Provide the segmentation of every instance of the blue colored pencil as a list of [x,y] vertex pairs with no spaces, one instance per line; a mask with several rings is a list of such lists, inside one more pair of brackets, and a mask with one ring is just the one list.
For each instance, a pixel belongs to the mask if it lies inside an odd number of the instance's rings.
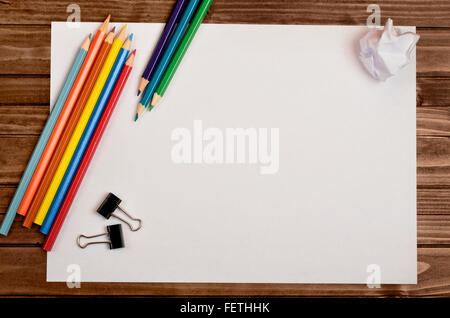
[[0,234],[7,236],[19,206],[25,193],[29,183],[39,162],[39,161],[54,127],[72,87],[75,80],[87,54],[90,43],[90,37],[83,42],[83,43],[76,57],[62,88],[55,104],[45,125],[42,133],[36,145],[22,177],[7,211],[0,228]]
[[163,56],[155,72],[147,86],[144,93],[140,103],[139,103],[135,117],[135,122],[149,104],[158,84],[163,76],[165,71],[171,60],[186,30],[198,4],[200,0],[190,0],[179,22]]
[[129,52],[133,35],[132,33],[120,50],[106,82],[103,88],[99,98],[91,115],[81,138],[73,155],[69,165],[59,186],[56,194],[49,209],[42,225],[40,229],[41,233],[48,234],[55,218],[64,199],[66,193],[74,176],[92,135],[100,118],[123,67]]
[[182,12],[187,0],[178,0],[170,16],[168,21],[165,26],[158,42],[143,74],[140,81],[137,95],[139,96],[141,92],[145,89],[159,62],[160,61],[164,51],[167,46],[172,35],[176,25],[181,16]]

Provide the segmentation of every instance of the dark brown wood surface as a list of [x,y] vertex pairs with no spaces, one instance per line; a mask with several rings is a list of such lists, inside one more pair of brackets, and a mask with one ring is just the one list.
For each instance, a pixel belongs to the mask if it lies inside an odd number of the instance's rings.
[[[422,1],[417,0],[377,1],[381,8],[382,22],[390,16],[396,25],[416,25],[421,38],[417,50],[417,137],[418,285],[385,285],[378,289],[370,289],[364,285],[265,284],[176,284],[170,283],[148,284],[113,284],[83,283],[81,289],[68,289],[64,283],[45,283],[46,255],[41,248],[43,238],[36,228],[27,230],[20,226],[21,217],[17,217],[9,236],[0,238],[0,296],[53,295],[188,295],[197,296],[214,295],[317,296],[450,296],[450,0]],[[74,1],[42,0],[0,0],[0,222],[6,210],[49,113],[50,21],[66,21],[68,14],[65,8]],[[216,0],[206,19],[206,23],[238,23],[364,25],[367,17],[366,8],[370,1]],[[96,1],[79,0],[82,21],[101,21],[111,12],[113,22],[165,22],[175,0],[120,1],[116,0]]]

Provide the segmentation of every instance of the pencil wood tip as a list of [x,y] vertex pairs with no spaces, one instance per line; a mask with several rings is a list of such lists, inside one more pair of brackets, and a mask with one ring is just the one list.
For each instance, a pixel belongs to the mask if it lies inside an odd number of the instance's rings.
[[114,30],[111,30],[108,34],[105,40],[106,42],[111,43],[112,43],[112,42],[114,38]]
[[91,33],[83,42],[81,46],[81,49],[83,49],[87,51],[89,48],[91,40],[90,37],[91,39]]
[[111,15],[109,14],[102,25],[100,29],[102,29],[100,30],[106,33],[106,31],[107,31],[110,20]]
[[126,60],[126,65],[130,66],[131,67],[134,63],[135,54],[136,50],[132,50],[134,51],[128,56],[127,62]]
[[143,77],[142,76],[138,87],[138,91],[141,92],[144,90],[147,85],[149,81],[147,80]]
[[135,117],[135,121],[137,121],[142,113],[144,112],[145,108],[145,106],[140,103],[139,103],[137,108]]
[[132,37],[131,36],[127,38],[122,47],[123,49],[130,50],[131,46],[131,41]]
[[125,25],[117,36],[117,39],[121,41],[124,41],[125,37],[125,33],[127,26],[128,25]]
[[151,101],[151,105],[152,107],[156,106],[159,102],[161,100],[162,96],[156,93],[153,96],[152,100]]

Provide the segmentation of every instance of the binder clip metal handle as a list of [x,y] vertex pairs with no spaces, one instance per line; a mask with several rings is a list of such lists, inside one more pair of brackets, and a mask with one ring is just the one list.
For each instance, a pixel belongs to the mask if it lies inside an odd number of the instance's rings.
[[[138,231],[142,226],[142,219],[132,217],[126,210],[119,205],[123,201],[112,193],[109,193],[97,210],[97,212],[107,219],[108,219],[112,216],[118,219],[127,224],[132,231]],[[133,221],[138,222],[138,226],[135,228],[133,228],[132,224],[128,222],[123,218],[113,213],[117,209],[121,210],[127,217]]]
[[[107,226],[107,232],[100,234],[88,236],[82,234],[77,237],[77,245],[81,248],[85,248],[90,245],[97,244],[109,244],[110,249],[114,249],[121,248],[125,246],[122,232],[122,228],[120,224],[113,225]],[[110,236],[109,237],[109,241],[100,241],[88,242],[84,244],[81,243],[82,238],[89,239],[98,237],[106,235]]]

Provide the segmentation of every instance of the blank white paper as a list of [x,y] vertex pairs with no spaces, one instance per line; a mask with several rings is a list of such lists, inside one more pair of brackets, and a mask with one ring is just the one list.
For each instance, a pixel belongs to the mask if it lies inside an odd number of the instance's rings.
[[[160,104],[135,123],[133,119],[139,99],[136,95],[139,80],[162,30],[163,24],[128,23],[128,31],[134,33],[133,47],[137,49],[135,66],[84,179],[53,249],[47,256],[47,281],[66,281],[73,264],[79,265],[82,282],[221,282],[244,283],[365,283],[380,277],[381,283],[403,284],[416,283],[416,96],[415,63],[410,64],[396,76],[385,82],[377,82],[366,73],[358,58],[358,41],[368,28],[359,26],[229,25],[203,24],[197,34]],[[261,174],[261,163],[176,163],[171,156],[176,143],[171,136],[178,127],[194,134],[194,123],[202,123],[202,131],[226,132],[227,128],[258,129],[279,129],[279,163],[277,173]],[[107,245],[94,245],[81,250],[76,244],[78,234],[96,234],[105,232],[107,224],[121,223],[116,219],[105,220],[95,211],[108,192],[113,192],[123,200],[121,205],[133,215],[143,219],[143,229],[133,233],[123,224],[125,248],[111,251]],[[80,44],[90,32],[95,33],[100,23],[81,23],[79,28],[69,29],[63,21],[52,24],[51,67],[51,100],[53,104]]]

